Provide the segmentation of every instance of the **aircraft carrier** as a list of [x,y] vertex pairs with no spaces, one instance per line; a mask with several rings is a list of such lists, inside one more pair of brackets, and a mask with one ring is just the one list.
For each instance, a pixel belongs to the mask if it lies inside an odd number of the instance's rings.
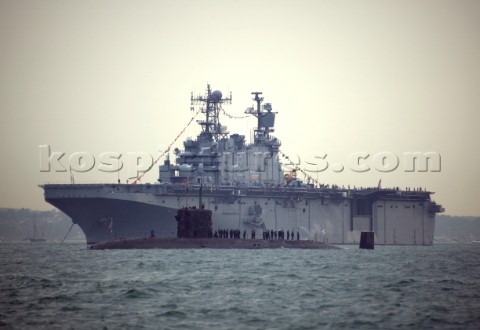
[[[280,150],[281,142],[273,135],[276,115],[270,103],[264,103],[261,91],[252,93],[256,105],[245,110],[246,115],[256,117],[257,123],[251,143],[247,143],[244,135],[230,134],[220,120],[222,115],[227,115],[223,107],[232,101],[231,95],[225,98],[219,90],[212,91],[208,85],[205,95],[191,97],[193,111],[204,118],[196,121],[201,127],[201,133],[194,139],[185,139],[183,150],[174,148],[175,162],[170,162],[168,148],[163,155],[163,164],[159,166],[159,180],[152,184],[139,184],[137,179],[131,184],[42,184],[46,201],[65,213],[82,229],[89,244],[121,238],[142,237],[153,230],[158,237],[176,237],[176,209],[198,205],[200,197],[202,207],[213,211],[213,229],[267,230],[281,230],[298,232],[301,240],[311,240],[334,244],[358,244],[361,231],[374,231],[376,244],[399,245],[432,245],[436,214],[443,211],[443,207],[431,200],[432,191],[387,189],[381,187],[354,189],[322,185],[298,167],[286,168],[279,159],[285,154]],[[309,178],[306,183],[296,177],[300,171]]]

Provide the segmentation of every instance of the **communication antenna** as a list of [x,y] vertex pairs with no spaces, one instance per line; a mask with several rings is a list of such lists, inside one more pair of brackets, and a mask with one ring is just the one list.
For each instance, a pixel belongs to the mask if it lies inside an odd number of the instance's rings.
[[263,92],[253,92],[250,94],[255,95],[253,99],[256,103],[256,109],[252,107],[246,109],[245,113],[255,116],[257,119],[257,127],[254,131],[254,140],[255,144],[262,143],[265,141],[270,140],[270,133],[274,131],[273,126],[274,128],[275,116],[276,112],[272,112],[272,107],[270,103],[266,103],[262,105],[264,98],[261,96]]
[[71,184],[74,184],[74,176],[73,175],[71,166],[69,167],[70,175]]
[[223,98],[221,91],[217,90],[212,91],[208,83],[207,88],[206,95],[194,97],[192,92],[191,99],[191,109],[194,110],[196,105],[200,105],[201,112],[205,115],[205,119],[196,121],[202,126],[202,132],[199,137],[209,141],[217,141],[228,136],[228,132],[225,126],[221,125],[219,118],[222,108],[222,104],[231,104],[232,98],[232,94],[227,98]]

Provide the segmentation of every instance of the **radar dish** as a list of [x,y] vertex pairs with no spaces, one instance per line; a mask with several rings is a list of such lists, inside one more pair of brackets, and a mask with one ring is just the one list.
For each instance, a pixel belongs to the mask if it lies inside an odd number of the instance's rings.
[[221,91],[217,90],[216,90],[212,92],[211,97],[212,101],[214,102],[218,102],[222,99],[222,95]]

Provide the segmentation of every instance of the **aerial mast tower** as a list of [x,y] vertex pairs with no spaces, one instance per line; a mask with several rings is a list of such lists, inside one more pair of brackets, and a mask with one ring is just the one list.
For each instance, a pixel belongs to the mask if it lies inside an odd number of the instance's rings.
[[191,99],[192,110],[194,110],[194,105],[201,105],[201,112],[205,115],[205,119],[196,121],[202,126],[202,132],[200,136],[206,140],[211,141],[217,141],[228,136],[228,132],[225,126],[222,126],[219,120],[220,111],[222,111],[222,103],[231,104],[232,98],[232,94],[227,98],[223,98],[222,94],[218,89],[212,92],[209,83],[207,86],[207,91],[205,96],[200,96],[194,97],[192,92]]
[[250,94],[255,95],[253,99],[256,103],[256,109],[252,107],[246,109],[245,113],[253,115],[257,118],[257,127],[254,131],[254,143],[256,144],[261,143],[267,140],[270,140],[270,133],[274,131],[273,126],[274,128],[275,116],[276,112],[272,112],[272,108],[271,103],[266,103],[262,105],[264,98],[261,96],[262,92],[253,92]]

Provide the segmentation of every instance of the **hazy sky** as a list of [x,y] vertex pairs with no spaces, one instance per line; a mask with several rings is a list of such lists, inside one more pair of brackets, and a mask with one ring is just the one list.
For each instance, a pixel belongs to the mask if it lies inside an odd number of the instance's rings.
[[[3,159],[0,165],[1,192],[0,207],[53,208],[43,200],[43,191],[36,185],[49,182],[70,182],[69,173],[40,172],[40,145],[50,145],[52,151],[65,152],[64,163],[68,168],[68,158],[73,152],[85,151],[97,157],[102,152],[119,152],[125,159],[128,152],[145,152],[156,155],[170,143],[190,119],[190,91],[203,95],[207,82],[226,93],[233,92],[233,104],[225,108],[230,114],[239,116],[252,104],[250,91],[263,91],[265,98],[278,112],[275,135],[282,141],[282,152],[301,160],[301,166],[326,154],[328,163],[347,164],[347,156],[356,151],[372,155],[363,162],[372,169],[362,174],[348,169],[337,173],[330,167],[317,175],[322,183],[357,186],[376,186],[381,178],[383,187],[423,187],[436,192],[433,198],[444,206],[447,214],[480,216],[480,147],[480,1],[95,1],[0,1],[0,145]],[[437,152],[441,157],[441,172],[405,172],[403,152]],[[372,157],[381,151],[399,156],[399,168],[387,174],[376,170]],[[74,173],[75,182],[115,182],[118,174],[106,174],[96,169],[86,173]],[[221,121],[233,132],[249,135],[255,120],[234,120],[226,118]],[[146,175],[144,182],[157,180],[158,172],[156,168]],[[199,133],[194,124],[179,141]],[[129,174],[125,167],[119,174],[124,182]]]

